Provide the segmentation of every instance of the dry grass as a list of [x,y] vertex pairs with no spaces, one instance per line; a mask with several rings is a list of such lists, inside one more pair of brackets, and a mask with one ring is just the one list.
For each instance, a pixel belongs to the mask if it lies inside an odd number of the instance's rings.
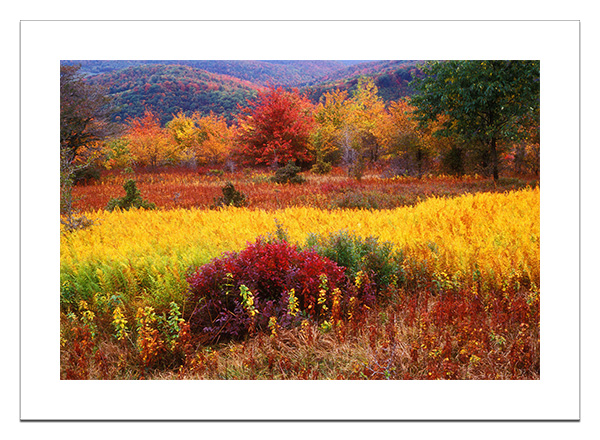
[[97,334],[87,353],[82,354],[78,347],[85,337],[65,345],[61,351],[61,378],[66,379],[242,380],[308,380],[341,379],[346,380],[451,379],[490,380],[539,379],[539,297],[525,305],[526,292],[511,292],[512,300],[507,300],[500,292],[486,308],[481,303],[472,308],[473,299],[463,295],[447,298],[422,292],[409,294],[398,291],[386,305],[367,310],[357,318],[347,319],[327,330],[317,323],[306,321],[298,327],[251,335],[240,341],[227,341],[207,346],[200,337],[182,338],[175,350],[149,368],[144,368],[140,352],[133,340],[116,341],[107,333]]
[[237,190],[245,194],[250,208],[261,209],[280,209],[296,206],[307,206],[324,209],[349,208],[386,209],[412,205],[431,196],[451,197],[474,192],[500,192],[524,187],[530,181],[515,179],[501,179],[498,183],[478,176],[457,178],[448,176],[426,177],[420,179],[409,177],[384,178],[378,173],[372,172],[359,181],[346,175],[340,168],[325,176],[303,173],[307,183],[299,185],[288,184],[284,185],[271,183],[269,179],[274,173],[263,171],[250,171],[233,174],[227,173],[221,176],[201,175],[191,169],[178,168],[159,172],[138,172],[134,174],[123,174],[115,171],[105,172],[99,181],[77,186],[73,189],[74,209],[82,211],[104,210],[110,199],[124,196],[123,184],[127,178],[135,179],[144,199],[156,204],[160,209],[189,208],[210,208],[217,197],[222,195],[221,188],[228,182],[232,182]]

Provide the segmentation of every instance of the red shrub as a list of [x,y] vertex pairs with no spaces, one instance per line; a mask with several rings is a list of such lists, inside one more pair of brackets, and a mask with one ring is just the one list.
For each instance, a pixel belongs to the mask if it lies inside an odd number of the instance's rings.
[[[189,291],[186,303],[186,310],[193,333],[204,332],[216,339],[222,336],[229,337],[240,337],[247,333],[251,328],[266,329],[270,318],[275,317],[279,326],[288,326],[299,320],[300,316],[289,311],[290,291],[294,288],[294,295],[297,300],[297,307],[305,316],[316,319],[325,315],[325,310],[331,310],[332,305],[331,292],[345,283],[344,269],[333,262],[311,251],[301,251],[295,246],[283,241],[271,242],[259,239],[238,253],[229,253],[199,268],[188,277]],[[248,312],[248,303],[244,304],[240,291],[242,285],[247,287],[252,294],[252,306],[258,312],[254,315]],[[319,300],[319,293],[323,282],[327,294],[325,302]]]

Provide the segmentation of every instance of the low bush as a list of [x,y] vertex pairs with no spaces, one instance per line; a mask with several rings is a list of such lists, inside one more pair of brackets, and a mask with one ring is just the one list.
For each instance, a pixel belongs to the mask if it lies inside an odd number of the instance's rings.
[[216,169],[209,169],[206,173],[207,176],[211,176],[222,177],[224,174],[224,170]]
[[380,204],[383,195],[375,195],[353,190],[354,191],[345,192],[338,196],[334,197],[331,203],[331,207],[334,209],[340,208],[345,209],[358,209],[375,210],[384,208]]
[[231,182],[228,182],[222,189],[223,196],[214,199],[214,207],[220,207],[227,206],[242,207],[246,205],[246,195],[236,189]]
[[343,266],[349,279],[356,280],[361,277],[367,277],[374,284],[373,289],[377,291],[385,290],[389,286],[399,285],[405,282],[401,266],[405,256],[399,251],[395,251],[391,242],[381,242],[375,237],[363,238],[343,230],[326,235],[309,234],[306,241],[306,249],[311,250]]
[[291,183],[294,184],[300,184],[305,182],[305,180],[302,176],[298,174],[301,170],[301,168],[295,165],[294,161],[290,161],[283,167],[278,169],[275,174],[271,179],[273,182],[281,184]]
[[271,318],[275,319],[278,326],[285,327],[297,324],[302,317],[317,320],[327,319],[333,305],[333,292],[339,292],[346,280],[343,267],[311,250],[302,250],[284,241],[267,241],[260,238],[239,252],[228,253],[195,270],[187,279],[189,288],[185,309],[192,331],[196,333],[207,333],[212,339],[240,337],[256,329],[268,329]]
[[331,163],[326,161],[321,158],[318,158],[315,164],[312,166],[311,171],[315,174],[321,175],[325,175],[331,172],[332,168],[332,164]]
[[85,168],[78,169],[74,172],[73,179],[74,184],[85,184],[89,183],[93,181],[99,181],[101,177],[100,169],[96,166],[92,166],[84,167]]
[[125,196],[121,198],[115,198],[110,200],[105,209],[112,212],[115,208],[119,208],[123,210],[128,210],[131,208],[154,209],[156,208],[156,204],[148,202],[142,198],[139,190],[134,179],[128,179],[123,186],[126,192]]

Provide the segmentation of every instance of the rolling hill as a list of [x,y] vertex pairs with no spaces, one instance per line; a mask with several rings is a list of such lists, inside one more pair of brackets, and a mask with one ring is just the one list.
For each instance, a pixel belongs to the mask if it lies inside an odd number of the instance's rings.
[[397,100],[412,93],[408,82],[420,74],[416,61],[288,61],[284,60],[256,61],[235,60],[231,61],[194,60],[174,61],[111,60],[99,61],[83,61],[62,61],[63,64],[80,64],[80,71],[90,83],[104,87],[113,98],[117,110],[114,116],[115,121],[124,121],[130,117],[140,117],[148,107],[158,113],[162,123],[166,123],[177,113],[199,111],[204,114],[214,113],[225,116],[232,123],[239,110],[263,88],[270,86],[296,87],[316,103],[325,92],[338,88],[352,93],[362,75],[373,78],[384,101]]
[[73,60],[62,62],[66,64],[80,64],[82,74],[90,76],[109,73],[118,70],[145,65],[179,65],[207,71],[215,74],[231,76],[263,86],[273,85],[288,86],[286,87],[304,85],[332,75],[337,72],[360,62],[356,61],[343,61],[299,60],[295,61],[285,60],[174,60]]
[[238,104],[243,106],[263,87],[242,79],[212,73],[187,66],[173,65],[150,64],[129,67],[88,77],[87,79],[91,84],[103,86],[113,98],[117,110],[114,116],[116,121],[124,121],[129,117],[137,117],[142,115],[147,107],[158,113],[163,124],[179,111],[188,112],[199,111],[204,114],[214,113],[224,116],[231,121],[238,111]]
[[382,99],[387,102],[400,99],[413,93],[409,83],[416,77],[421,75],[417,61],[378,61],[358,63],[323,77],[319,82],[308,85],[303,90],[312,101],[316,102],[324,93],[335,89],[346,90],[351,94],[355,89],[361,76],[372,77]]

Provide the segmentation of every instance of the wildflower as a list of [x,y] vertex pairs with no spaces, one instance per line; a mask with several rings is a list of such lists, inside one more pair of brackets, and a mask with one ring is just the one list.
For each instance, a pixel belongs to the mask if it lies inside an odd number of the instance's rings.
[[326,333],[332,330],[332,324],[328,321],[323,321],[323,322],[320,327],[323,333]]
[[355,279],[355,285],[357,289],[360,289],[361,285],[362,285],[364,276],[364,272],[362,270],[358,272],[357,273]]
[[301,329],[304,333],[305,332],[308,330],[309,326],[310,325],[308,320],[304,319],[301,324]]
[[341,314],[341,303],[340,305],[341,292],[339,288],[335,288],[332,293],[333,298],[332,311],[332,318],[334,322],[335,323],[339,325],[340,324]]
[[291,316],[296,316],[299,310],[298,301],[297,297],[295,295],[295,290],[292,288],[289,293],[288,307],[288,311]]
[[254,307],[254,297],[252,293],[245,285],[240,285],[240,295],[242,298],[242,304],[251,318],[258,314],[258,310]]
[[354,313],[356,309],[357,302],[357,298],[354,296],[352,296],[349,301],[348,319],[351,321],[353,319]]
[[279,327],[277,323],[277,321],[276,317],[272,316],[271,316],[269,320],[268,326],[271,331],[271,337],[276,337],[277,335],[277,331]]
[[318,301],[317,299],[317,304],[320,305],[323,311],[327,311],[328,310],[328,306],[326,305],[327,293],[325,289],[320,289],[319,292]]
[[473,356],[472,354],[469,360],[469,363],[475,366],[477,366],[477,365],[481,359],[481,358],[473,354]]
[[113,319],[112,324],[115,329],[116,335],[117,340],[122,340],[126,337],[127,333],[126,327],[127,321],[124,316],[119,305],[113,310]]

